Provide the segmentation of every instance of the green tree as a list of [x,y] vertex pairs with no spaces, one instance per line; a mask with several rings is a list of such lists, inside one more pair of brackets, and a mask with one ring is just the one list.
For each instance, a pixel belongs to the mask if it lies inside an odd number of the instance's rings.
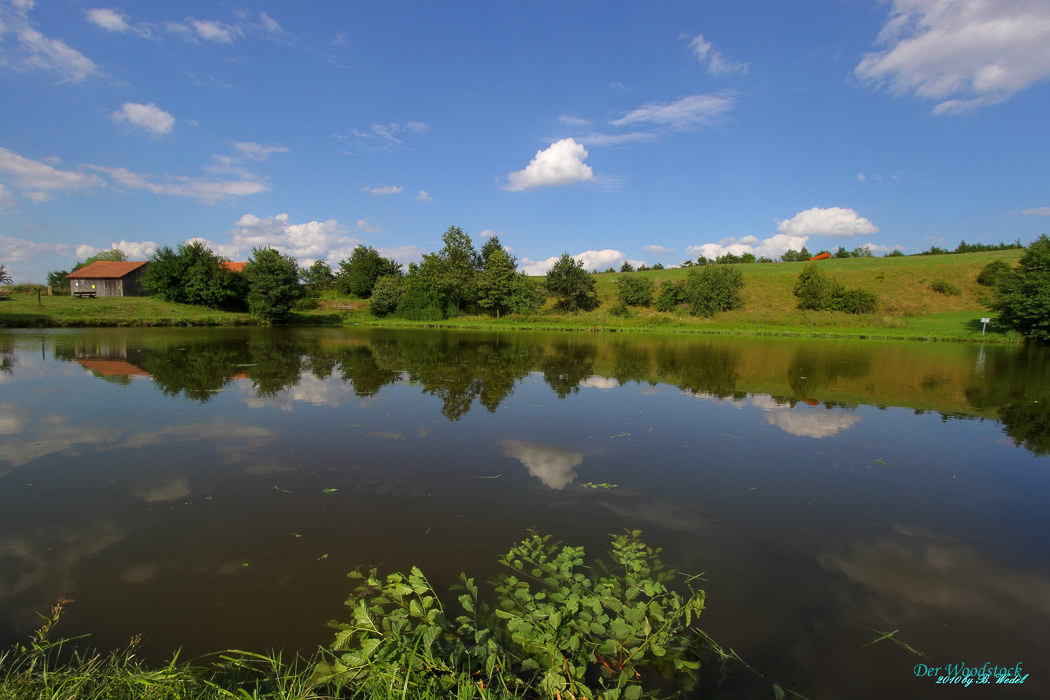
[[480,269],[484,269],[487,266],[489,258],[494,251],[501,250],[508,258],[512,268],[517,269],[517,258],[508,251],[501,243],[497,235],[493,235],[484,243],[480,251]]
[[977,278],[978,284],[990,287],[995,287],[1001,279],[1012,274],[1013,269],[1007,261],[999,260],[994,260],[983,267]]
[[438,253],[424,255],[419,270],[426,293],[432,297],[447,316],[460,312],[474,304],[477,298],[477,273],[481,260],[469,236],[457,226],[450,226],[442,236],[444,245]]
[[312,292],[318,292],[330,289],[334,286],[335,280],[335,276],[327,262],[321,260],[317,260],[308,268],[301,271],[301,280]]
[[501,248],[490,251],[485,261],[485,268],[478,274],[477,283],[478,292],[477,297],[478,304],[483,308],[495,310],[498,319],[502,310],[507,310],[513,292],[516,276],[515,269],[505,251]]
[[681,304],[687,301],[686,285],[684,280],[680,281],[665,280],[661,284],[659,294],[656,303],[656,310],[663,312],[669,312],[673,311]]
[[693,314],[709,317],[719,312],[742,308],[743,304],[742,290],[744,285],[743,274],[738,268],[721,265],[707,265],[698,270],[690,270],[686,282],[686,294]]
[[617,294],[619,302],[625,306],[650,306],[652,302],[654,283],[651,277],[636,275],[625,275],[616,279]]
[[251,257],[243,273],[248,285],[247,303],[250,314],[268,323],[280,322],[287,319],[295,303],[301,296],[298,265],[294,258],[284,255],[269,247],[253,248]]
[[371,294],[376,282],[381,276],[397,274],[401,272],[401,265],[381,256],[377,250],[370,246],[359,246],[355,247],[349,259],[340,262],[340,271],[336,280],[336,286],[341,293],[356,296],[360,298],[368,298]]
[[991,309],[997,312],[997,323],[1006,328],[1020,333],[1027,341],[1043,344],[1050,344],[1050,239],[1044,234],[1030,244],[1020,259],[1017,268],[1009,274],[1003,274],[996,287],[997,298]]
[[582,262],[573,259],[566,251],[547,273],[545,283],[546,288],[551,295],[558,297],[558,307],[566,311],[589,310],[598,307],[598,301],[595,289],[595,279],[585,271]]
[[379,278],[373,288],[369,303],[369,311],[376,317],[384,317],[396,311],[402,297],[402,278],[398,275],[386,275]]
[[169,302],[178,303],[185,303],[185,299],[182,286],[184,268],[178,252],[167,246],[160,246],[150,258],[141,279],[142,288],[150,294]]
[[4,285],[11,284],[13,280],[10,274],[6,270],[5,265],[0,265],[0,285]]
[[509,310],[513,313],[527,315],[538,311],[542,306],[545,300],[542,286],[524,272],[519,272],[515,276],[512,286],[511,294],[507,302]]
[[819,265],[812,263],[805,265],[794,285],[793,292],[798,299],[798,308],[806,310],[822,310],[827,308],[836,289],[837,285],[823,270]]
[[634,272],[636,268],[634,268],[629,261],[625,260],[622,264],[619,271],[622,273],[627,273]]

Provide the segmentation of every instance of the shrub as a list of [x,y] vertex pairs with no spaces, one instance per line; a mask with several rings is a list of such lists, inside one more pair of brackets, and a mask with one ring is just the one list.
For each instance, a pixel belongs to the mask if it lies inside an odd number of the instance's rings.
[[598,305],[594,278],[585,271],[582,262],[575,260],[566,252],[561,257],[547,273],[545,284],[548,291],[553,295],[559,298],[558,304],[559,308],[569,311],[594,309]]
[[609,309],[609,313],[613,316],[622,318],[626,318],[630,316],[630,311],[626,305],[622,303],[618,303]]
[[1002,260],[996,260],[989,263],[983,267],[977,278],[978,284],[994,288],[1003,277],[1012,274],[1013,268],[1006,262]]
[[687,301],[686,287],[684,281],[666,281],[661,284],[659,294],[656,303],[656,310],[663,312],[669,312],[674,310],[681,304]]
[[242,274],[248,285],[247,303],[250,314],[268,323],[285,321],[302,293],[299,284],[299,270],[296,260],[269,247],[264,248],[253,248],[251,257]]
[[401,277],[397,275],[387,275],[379,278],[374,285],[369,303],[369,311],[376,317],[384,317],[396,311],[401,299],[402,293]]
[[997,322],[1004,327],[1019,332],[1026,340],[1044,344],[1050,342],[1050,239],[1044,234],[1029,245],[1028,249],[1022,256],[1016,270],[1001,278],[996,288],[998,298],[992,308],[998,313]]
[[723,265],[707,265],[698,270],[690,270],[686,283],[686,295],[693,314],[709,317],[718,312],[741,308],[744,304],[741,292],[744,284],[743,275],[739,269]]
[[460,574],[459,615],[443,603],[419,568],[380,578],[375,570],[350,574],[361,582],[346,602],[352,621],[331,624],[337,631],[332,647],[334,660],[318,665],[316,680],[384,696],[392,687],[405,697],[434,697],[448,695],[466,676],[482,687],[513,689],[513,697],[640,698],[645,684],[659,678],[673,681],[679,692],[694,688],[704,652],[715,648],[695,626],[706,601],[704,591],[693,591],[686,597],[667,588],[673,577],[659,560],[659,551],[642,544],[637,531],[614,537],[609,561],[585,565],[583,548],[566,546],[534,533],[498,560],[506,571],[495,583],[496,608],[483,604],[473,578]]
[[828,310],[854,314],[861,314],[874,313],[877,307],[878,299],[875,294],[859,289],[847,289],[843,287],[836,287],[828,306]]
[[651,306],[654,287],[654,283],[651,277],[636,275],[617,277],[616,282],[618,299],[621,305],[646,306]]
[[936,279],[931,284],[931,289],[938,293],[951,296],[957,296],[961,294],[961,290],[953,284],[943,279]]
[[792,293],[798,298],[798,308],[805,310],[823,310],[828,308],[837,287],[836,283],[827,275],[819,265],[812,263],[806,264],[798,277]]

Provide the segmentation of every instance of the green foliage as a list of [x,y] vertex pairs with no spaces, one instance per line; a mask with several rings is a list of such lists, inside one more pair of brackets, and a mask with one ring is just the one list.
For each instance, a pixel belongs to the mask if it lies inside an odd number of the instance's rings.
[[825,273],[821,266],[815,263],[808,263],[803,269],[796,281],[793,292],[798,299],[798,308],[806,310],[825,310],[856,314],[873,313],[877,307],[878,299],[876,295],[860,289],[847,289]]
[[833,258],[840,259],[847,259],[851,257],[849,252],[845,248],[840,246],[836,248],[835,252],[832,255]]
[[622,273],[627,273],[634,272],[636,268],[634,268],[629,261],[625,260],[622,264],[619,271]]
[[1020,259],[1016,270],[1001,277],[997,287],[997,299],[992,308],[997,312],[997,323],[1005,328],[1017,331],[1027,340],[1043,344],[1050,343],[1050,239],[1044,234],[1031,243]]
[[663,270],[666,268],[663,264],[658,262],[654,264],[651,268],[653,270]]
[[627,318],[631,315],[628,306],[622,303],[618,303],[609,308],[609,312],[612,316],[620,318]]
[[686,295],[692,314],[709,317],[719,312],[743,308],[742,290],[744,285],[743,273],[738,269],[722,265],[706,266],[699,270],[690,270],[686,282]]
[[301,270],[300,274],[301,282],[313,292],[318,292],[331,289],[335,286],[335,276],[327,262],[321,260],[317,260],[308,268]]
[[485,268],[477,275],[478,303],[482,308],[495,310],[498,319],[500,312],[508,309],[514,292],[517,275],[510,258],[502,247],[498,249],[489,250],[487,258],[483,257],[485,261]]
[[906,255],[899,249],[895,249],[882,256],[885,257],[903,257]]
[[294,305],[302,293],[298,280],[299,272],[296,260],[268,247],[263,248],[253,248],[251,257],[243,273],[248,285],[247,303],[250,315],[268,323],[282,322],[287,319]]
[[489,259],[493,252],[500,250],[507,256],[510,264],[513,269],[517,270],[517,258],[508,252],[501,243],[497,235],[493,235],[486,240],[480,251],[480,269],[484,269],[488,264]]
[[396,311],[402,296],[402,278],[398,275],[386,275],[378,279],[373,289],[369,304],[369,311],[376,317],[384,317]]
[[956,253],[982,252],[1013,249],[1020,249],[1024,247],[1019,240],[1009,244],[1002,242],[998,244],[969,244],[962,240],[953,252]]
[[583,263],[573,259],[566,251],[547,273],[545,284],[547,291],[552,295],[558,298],[558,307],[565,311],[588,310],[598,307],[598,301],[595,289],[595,280],[584,271]]
[[870,248],[864,246],[855,248],[849,253],[849,257],[854,258],[870,258],[874,257],[874,256]]
[[663,677],[684,691],[694,686],[707,639],[692,628],[704,607],[704,591],[692,591],[687,598],[667,587],[673,575],[664,569],[657,551],[641,543],[638,531],[614,537],[609,562],[584,563],[584,548],[566,546],[534,533],[499,559],[508,572],[494,583],[496,606],[482,604],[475,580],[462,575],[456,588],[462,613],[453,619],[422,572],[414,567],[408,575],[394,573],[380,579],[375,570],[366,575],[351,573],[360,582],[346,603],[353,621],[330,623],[337,631],[332,647],[336,659],[318,666],[318,681],[370,690],[396,688],[401,692],[450,692],[465,676],[479,680],[481,686],[536,692],[542,697],[639,698],[644,690],[655,692],[652,680]]
[[5,265],[0,265],[0,285],[5,285],[10,284],[13,282],[12,278],[8,272],[7,273]]
[[445,246],[437,253],[424,255],[421,264],[415,269],[422,282],[422,288],[435,306],[443,311],[443,315],[453,315],[465,310],[477,301],[477,271],[480,264],[480,257],[474,248],[470,237],[458,227],[452,226],[441,236]]
[[336,287],[340,293],[365,298],[370,297],[377,280],[383,276],[400,274],[401,268],[400,264],[383,257],[373,247],[357,245],[349,258],[340,262],[340,271],[335,279]]
[[687,301],[686,285],[684,281],[678,281],[666,280],[661,283],[656,303],[656,310],[663,312],[669,312],[673,311],[681,304]]
[[637,275],[621,276],[616,279],[617,295],[620,304],[624,306],[643,306],[647,307],[651,305],[654,291],[654,283],[652,277]]
[[1000,280],[1004,277],[1012,274],[1013,270],[1012,266],[1004,260],[994,260],[983,267],[976,280],[981,285],[991,287],[997,286]]
[[798,299],[798,308],[806,310],[823,310],[828,308],[833,294],[837,286],[835,282],[828,276],[820,266],[814,263],[808,263],[802,270],[793,288],[793,293]]
[[800,252],[793,249],[790,249],[783,254],[780,259],[784,262],[801,262],[808,261],[812,256],[806,247],[803,247]]
[[931,283],[930,288],[935,292],[951,296],[957,296],[961,294],[961,290],[955,285],[943,279],[936,279]]
[[507,300],[507,307],[513,313],[526,315],[537,312],[545,301],[543,287],[524,272],[520,272],[515,276],[512,286],[510,296]]
[[444,312],[435,295],[431,294],[426,280],[420,272],[420,267],[412,263],[409,272],[402,281],[402,294],[397,306],[396,315],[407,320],[426,321],[439,321],[444,319]]
[[222,265],[222,260],[199,241],[180,244],[176,251],[167,246],[162,246],[151,256],[142,277],[142,286],[150,294],[166,301],[222,309],[242,308],[247,285],[241,275]]

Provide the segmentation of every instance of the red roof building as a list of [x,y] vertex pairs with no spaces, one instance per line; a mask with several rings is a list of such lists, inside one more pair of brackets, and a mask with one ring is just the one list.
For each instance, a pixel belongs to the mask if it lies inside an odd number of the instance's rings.
[[145,296],[139,280],[145,269],[148,261],[115,262],[107,261],[96,261],[66,276],[70,281],[71,296],[119,297],[124,296]]

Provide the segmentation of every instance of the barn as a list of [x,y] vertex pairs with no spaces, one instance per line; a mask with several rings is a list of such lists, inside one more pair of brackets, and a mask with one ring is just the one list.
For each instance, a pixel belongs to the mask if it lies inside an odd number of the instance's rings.
[[84,296],[99,297],[145,296],[140,280],[148,261],[115,262],[105,261],[96,261],[66,276],[70,281],[71,296]]

